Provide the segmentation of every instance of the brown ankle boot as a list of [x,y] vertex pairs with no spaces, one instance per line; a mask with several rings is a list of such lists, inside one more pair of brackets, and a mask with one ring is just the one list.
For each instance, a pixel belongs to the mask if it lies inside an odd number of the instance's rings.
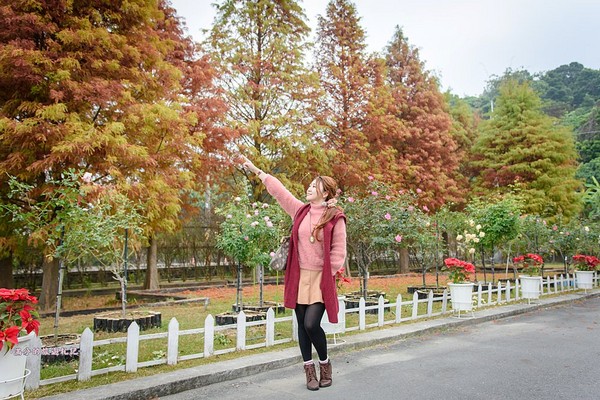
[[326,364],[321,364],[320,362],[320,377],[319,386],[322,387],[328,387],[332,385],[332,367],[330,359]]
[[306,375],[306,379],[307,383],[306,385],[308,390],[313,390],[311,391],[318,390],[319,388],[319,383],[317,380],[316,373],[316,369],[314,363],[310,363],[312,364],[306,364],[305,363],[304,368]]

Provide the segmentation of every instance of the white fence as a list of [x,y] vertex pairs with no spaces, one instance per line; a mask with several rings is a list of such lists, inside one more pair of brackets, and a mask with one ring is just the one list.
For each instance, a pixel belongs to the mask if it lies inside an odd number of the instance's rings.
[[[267,347],[298,340],[298,326],[294,315],[276,319],[273,309],[269,309],[264,320],[247,322],[244,312],[239,313],[236,324],[217,326],[212,315],[206,317],[203,328],[180,330],[178,321],[174,318],[170,320],[167,332],[140,335],[139,326],[133,321],[127,332],[127,336],[102,340],[94,340],[94,333],[88,328],[82,333],[79,354],[79,367],[76,373],[48,379],[40,380],[41,362],[40,352],[28,355],[28,368],[33,372],[27,382],[27,389],[33,389],[43,385],[73,380],[85,381],[94,376],[116,371],[135,372],[140,368],[163,364],[174,365],[182,361],[263,347]],[[403,300],[401,295],[397,296],[395,303],[385,303],[383,297],[378,298],[378,304],[367,306],[364,298],[360,298],[359,307],[346,309],[344,301],[340,299],[340,308],[339,325],[323,324],[327,333],[341,333],[399,323],[438,316],[452,312],[448,307],[449,294],[446,289],[441,296],[435,296],[431,290],[427,298],[420,299],[416,291],[410,299]],[[473,293],[473,303],[476,308],[506,303],[520,300],[521,291],[518,279],[513,286],[510,281],[498,282],[496,286],[484,284],[485,288],[480,284]],[[92,369],[94,352],[105,346],[110,346],[119,343],[126,343],[126,363],[99,369]],[[542,296],[576,290],[576,277],[568,275],[553,276],[542,279]],[[140,343],[145,340],[166,339],[166,356],[151,360],[139,362]],[[198,353],[179,355],[180,338],[187,335],[195,335],[203,341],[203,351]],[[235,346],[215,350],[215,341],[221,331],[235,330],[236,336]],[[276,324],[291,324],[291,336],[276,340]],[[262,327],[264,334],[259,339],[251,338],[254,344],[248,344],[247,333],[250,327]],[[367,312],[376,313],[376,322],[367,323]],[[350,327],[348,315],[358,314],[358,318],[350,319],[358,323]],[[441,302],[441,307],[434,313],[434,302]],[[598,274],[594,273],[594,286],[598,286]]]

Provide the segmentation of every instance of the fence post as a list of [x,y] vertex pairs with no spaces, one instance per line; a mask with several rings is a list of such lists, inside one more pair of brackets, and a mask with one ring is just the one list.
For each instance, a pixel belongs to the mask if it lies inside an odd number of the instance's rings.
[[275,329],[275,316],[273,308],[269,307],[267,311],[266,318],[266,345],[267,347],[272,346],[274,345]]
[[413,292],[412,312],[411,319],[416,319],[418,316],[418,294],[416,290],[415,292]]
[[237,333],[236,350],[245,350],[246,346],[246,316],[242,309],[239,313],[237,317]]
[[380,327],[384,326],[384,315],[385,311],[384,304],[384,299],[382,295],[380,295],[378,299],[378,326]]
[[521,289],[520,280],[517,278],[515,281],[515,299],[516,301],[520,300],[520,293]]
[[214,333],[215,335],[214,325],[215,321],[213,316],[210,314],[205,318],[204,339],[204,357],[209,357],[214,355]]
[[365,330],[366,328],[366,309],[365,311],[366,303],[364,297],[361,297],[359,301],[359,330]]
[[428,296],[427,311],[427,315],[430,317],[433,313],[433,292],[434,291],[430,290]]
[[135,321],[132,322],[127,331],[127,341],[126,362],[126,366],[125,370],[132,373],[137,371],[138,364],[139,346],[139,325]]
[[28,390],[36,389],[40,387],[41,373],[41,351],[42,345],[41,340],[36,334],[31,340],[31,348],[32,350],[28,356],[27,354],[26,364],[26,368],[31,371],[30,375],[26,381],[25,388]]
[[292,341],[298,342],[298,334],[299,330],[298,323],[295,310],[292,310]]
[[506,302],[511,302],[511,284],[509,280],[507,280],[506,283]]
[[447,312],[448,296],[448,289],[444,289],[444,291],[442,295],[442,314],[444,314]]
[[402,295],[400,294],[397,295],[396,304],[396,312],[395,321],[396,323],[400,323],[402,319],[401,313],[402,311]]
[[167,360],[167,365],[177,365],[178,351],[179,327],[179,323],[174,316],[170,321],[168,327],[168,332],[167,339],[168,337]]
[[553,279],[554,283],[554,293],[557,294],[558,292],[558,282],[557,277],[555,274]]
[[487,282],[488,288],[487,292],[488,296],[487,302],[488,306],[492,304],[493,287],[492,283]]
[[338,298],[338,305],[339,309],[338,316],[338,323],[342,328],[340,329],[342,329],[341,333],[345,333],[346,329],[346,304],[344,299],[342,298]]
[[[480,308],[482,305],[482,299],[483,293],[482,284],[480,283],[478,284],[477,295],[477,308]],[[489,290],[489,286],[488,284],[488,288]]]
[[91,379],[92,366],[93,356],[93,332],[87,327],[82,334],[80,339],[79,358],[79,366],[77,374],[77,381],[86,381]]

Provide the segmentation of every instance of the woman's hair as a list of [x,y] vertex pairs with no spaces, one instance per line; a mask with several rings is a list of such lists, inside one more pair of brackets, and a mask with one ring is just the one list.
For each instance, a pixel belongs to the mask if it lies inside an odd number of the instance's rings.
[[[328,192],[324,199],[326,202],[333,199],[337,197],[339,189],[336,180],[330,177],[326,176],[318,176],[316,179],[316,189],[321,193]],[[335,217],[335,215],[343,211],[342,207],[336,206],[331,207],[327,207],[322,216],[318,224],[315,228],[315,237],[318,237],[318,232],[323,229],[324,226]]]

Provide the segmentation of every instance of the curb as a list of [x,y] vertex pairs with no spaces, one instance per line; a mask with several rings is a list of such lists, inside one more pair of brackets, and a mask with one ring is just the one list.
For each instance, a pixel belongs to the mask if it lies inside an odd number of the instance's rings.
[[[301,358],[297,347],[277,350],[165,373],[110,384],[41,398],[38,400],[70,400],[74,398],[83,398],[87,400],[146,400],[169,395],[209,385],[301,363]],[[344,337],[343,343],[329,346],[329,353],[336,354],[389,344],[417,336],[444,332],[495,320],[507,318],[539,310],[562,306],[591,298],[600,297],[600,289],[585,293],[573,293],[538,300],[538,304],[529,304],[523,303],[497,306],[477,311],[473,318],[459,318],[448,316],[380,329]]]

